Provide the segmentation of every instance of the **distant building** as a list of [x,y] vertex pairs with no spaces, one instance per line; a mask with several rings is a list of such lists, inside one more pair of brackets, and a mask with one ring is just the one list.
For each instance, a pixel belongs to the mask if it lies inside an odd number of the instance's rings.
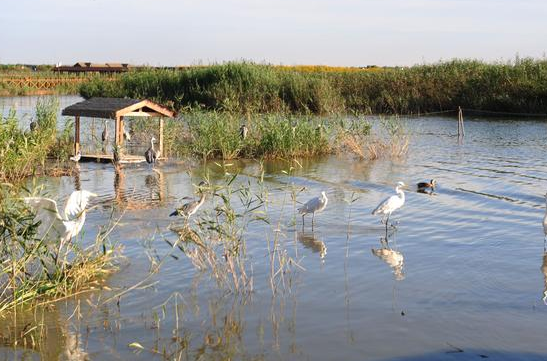
[[126,63],[99,63],[83,62],[79,62],[71,66],[55,66],[52,70],[57,72],[78,73],[85,72],[108,73],[113,73],[126,72],[132,68],[134,68],[133,66]]

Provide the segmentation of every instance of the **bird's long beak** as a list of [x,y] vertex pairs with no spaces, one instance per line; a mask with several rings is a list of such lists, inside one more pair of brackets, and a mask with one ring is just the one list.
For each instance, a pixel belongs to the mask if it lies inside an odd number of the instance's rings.
[[92,197],[98,197],[98,194],[94,193],[89,192],[91,193],[89,195]]

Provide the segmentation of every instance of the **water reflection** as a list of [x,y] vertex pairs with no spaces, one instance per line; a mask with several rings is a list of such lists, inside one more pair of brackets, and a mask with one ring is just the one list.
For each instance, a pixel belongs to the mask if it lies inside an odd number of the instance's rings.
[[389,238],[385,237],[380,237],[380,243],[381,247],[376,249],[372,248],[371,250],[374,255],[379,258],[392,268],[395,280],[399,281],[404,280],[405,276],[404,269],[404,258],[403,253],[394,249],[389,246]]
[[315,233],[311,232],[305,232],[297,231],[297,237],[298,241],[302,243],[305,248],[310,249],[315,253],[319,253],[319,256],[321,260],[325,259],[327,252],[327,246]]
[[1,334],[0,339],[1,344],[0,355],[1,359],[33,359],[36,354],[43,360],[89,360],[89,355],[84,351],[82,337],[77,328],[70,320],[55,307],[42,307],[30,312],[20,312],[5,318],[0,323]]
[[[125,168],[118,164],[113,167],[115,167],[114,184],[114,202],[118,205],[130,210],[133,209],[143,209],[156,208],[164,204],[166,200],[165,177],[162,170],[155,169],[153,174],[144,176],[144,186],[128,190],[126,184]],[[103,199],[103,203],[107,204],[112,200],[108,199]]]
[[542,299],[545,305],[547,305],[547,252],[544,251],[542,263],[541,270],[543,274],[544,278],[544,288],[543,295]]

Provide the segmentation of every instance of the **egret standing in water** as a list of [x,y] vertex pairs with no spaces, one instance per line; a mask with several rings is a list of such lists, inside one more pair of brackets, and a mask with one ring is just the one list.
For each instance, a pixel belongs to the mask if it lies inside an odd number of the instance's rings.
[[316,212],[321,212],[327,207],[328,199],[325,192],[323,190],[320,197],[316,197],[311,199],[298,209],[299,213],[302,215],[303,225],[304,229],[304,216],[307,214],[312,213],[312,231],[314,224],[314,217]]
[[207,183],[203,181],[198,184],[198,193],[200,193],[200,198],[196,202],[195,200],[184,204],[180,207],[176,209],[170,215],[170,217],[180,215],[185,218],[185,225],[191,216],[196,213],[198,209],[202,206],[205,200],[205,191],[201,188],[207,185]]
[[154,143],[156,140],[153,136],[150,141],[151,142],[151,146],[146,150],[145,154],[145,158],[148,164],[152,164],[152,166],[154,166],[158,156],[157,152],[154,149]]
[[91,192],[84,190],[72,192],[66,202],[63,214],[59,213],[56,201],[49,198],[39,197],[27,197],[23,198],[24,202],[35,212],[35,221],[39,221],[38,234],[40,238],[47,238],[59,241],[56,257],[56,263],[61,253],[64,245],[74,237],[79,234],[85,222],[86,214],[86,208],[91,197],[96,197],[97,195]]
[[395,189],[397,194],[387,198],[383,201],[372,211],[372,215],[382,214],[382,222],[383,224],[385,219],[386,231],[387,234],[387,230],[390,214],[404,205],[405,201],[405,195],[403,190],[407,186],[402,182],[398,182]]

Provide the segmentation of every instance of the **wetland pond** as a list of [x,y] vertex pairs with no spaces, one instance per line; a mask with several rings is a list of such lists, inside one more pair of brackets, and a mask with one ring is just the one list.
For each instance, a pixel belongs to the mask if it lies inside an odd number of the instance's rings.
[[[13,319],[0,321],[0,329],[5,345],[0,352],[0,359],[91,359],[104,360],[195,359],[336,360],[546,360],[547,304],[547,263],[542,225],[547,187],[547,125],[544,121],[466,119],[466,136],[461,144],[455,136],[457,121],[453,118],[430,117],[403,120],[412,135],[408,156],[398,160],[359,160],[344,155],[290,162],[278,161],[238,161],[202,163],[188,160],[161,162],[154,171],[146,165],[132,165],[116,171],[111,164],[81,163],[76,176],[32,179],[30,183],[43,184],[49,196],[63,202],[76,187],[98,193],[84,227],[83,242],[94,240],[100,226],[109,222],[113,206],[124,215],[109,237],[124,246],[119,271],[107,279],[102,289],[27,313],[19,312],[15,326]],[[168,216],[185,196],[194,196],[196,184],[207,176],[212,185],[226,185],[227,174],[239,174],[232,185],[249,187],[251,193],[265,195],[261,213],[269,222],[238,220],[245,246],[245,270],[252,283],[252,290],[221,286],[206,272],[200,272],[175,244],[179,236],[168,228],[172,222],[183,222]],[[410,185],[404,207],[392,215],[398,229],[391,231],[385,244],[385,229],[371,212],[384,197],[394,194],[395,183],[400,180]],[[304,233],[291,193],[295,192],[298,203],[319,195],[324,189],[330,201],[324,211],[316,215],[313,233],[308,216]],[[15,334],[38,323],[44,325],[42,342],[34,347],[8,346]],[[411,185],[434,177],[439,185],[433,194],[417,193]],[[191,228],[202,215],[214,212],[211,197],[190,222]],[[234,194],[235,212],[242,212],[240,198]]]

